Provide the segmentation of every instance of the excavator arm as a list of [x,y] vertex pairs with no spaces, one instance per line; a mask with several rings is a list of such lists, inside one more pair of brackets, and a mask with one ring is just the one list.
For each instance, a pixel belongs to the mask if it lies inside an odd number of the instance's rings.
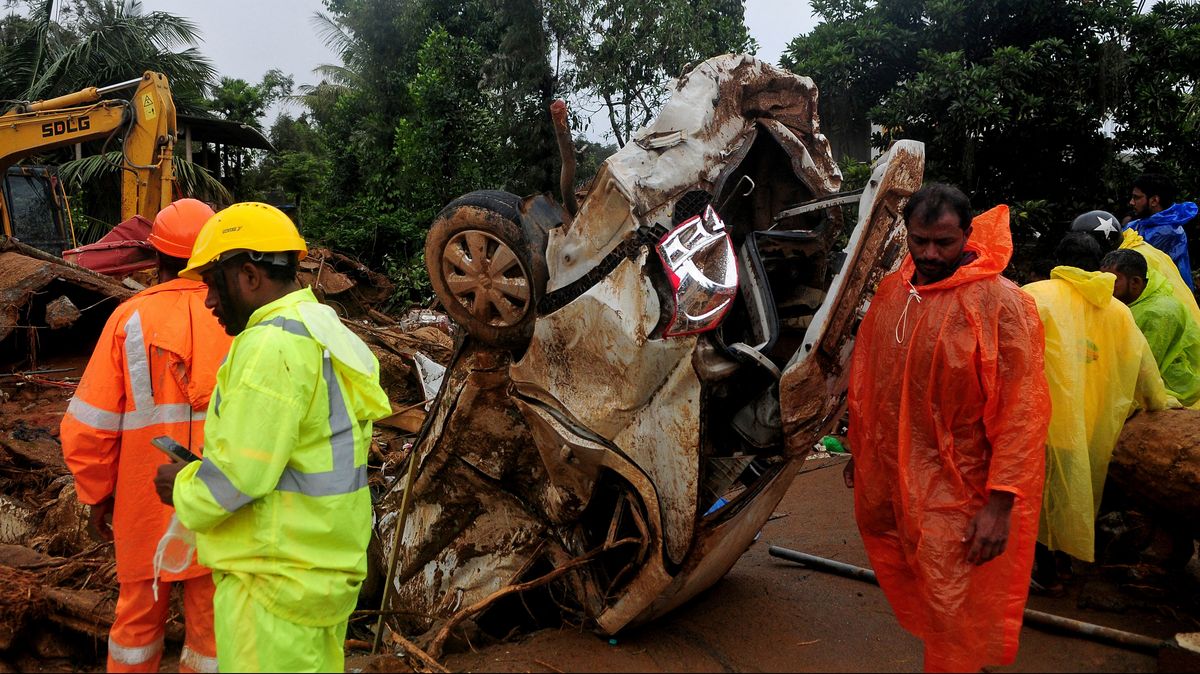
[[[156,214],[172,201],[174,184],[173,149],[177,131],[175,107],[166,78],[163,74],[148,71],[140,78],[108,87],[92,87],[57,98],[19,105],[0,116],[0,178],[5,176],[9,167],[24,158],[58,148],[92,140],[109,140],[119,142],[122,150],[122,221],[139,214],[152,221]],[[0,198],[0,218],[5,236],[14,236],[11,208]],[[137,89],[131,100],[101,100],[106,93],[136,85]]]

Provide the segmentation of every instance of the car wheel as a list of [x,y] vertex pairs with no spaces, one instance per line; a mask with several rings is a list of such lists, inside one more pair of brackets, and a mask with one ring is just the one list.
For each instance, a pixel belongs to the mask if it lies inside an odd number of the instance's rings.
[[435,292],[449,315],[472,336],[494,346],[519,347],[527,343],[531,335],[537,305],[545,291],[547,272],[544,255],[545,235],[538,228],[522,226],[520,215],[521,199],[513,194],[497,191],[475,191],[451,202],[435,218],[425,245],[426,266]]

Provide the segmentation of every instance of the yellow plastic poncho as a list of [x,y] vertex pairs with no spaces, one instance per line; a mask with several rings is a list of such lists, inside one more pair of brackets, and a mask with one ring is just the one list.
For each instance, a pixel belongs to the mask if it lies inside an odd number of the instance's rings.
[[1151,411],[1179,405],[1166,391],[1150,348],[1127,307],[1113,297],[1115,275],[1061,266],[1051,271],[1051,279],[1023,287],[1035,299],[1045,330],[1045,370],[1053,404],[1047,442],[1046,477],[1038,540],[1050,549],[1063,551],[1083,561],[1094,561],[1094,526],[1111,456],[1124,422],[1138,406]]
[[1181,276],[1178,267],[1170,256],[1150,244],[1137,232],[1131,229],[1127,229],[1122,232],[1123,241],[1119,248],[1133,250],[1140,253],[1146,258],[1149,268],[1155,270],[1165,278],[1171,289],[1172,295],[1182,303],[1189,311],[1195,321],[1200,325],[1200,308],[1192,292]]
[[1146,338],[1168,391],[1184,405],[1193,406],[1200,404],[1200,326],[1173,294],[1169,284],[1163,275],[1152,268],[1147,273],[1147,285],[1139,297],[1129,307],[1137,325]]

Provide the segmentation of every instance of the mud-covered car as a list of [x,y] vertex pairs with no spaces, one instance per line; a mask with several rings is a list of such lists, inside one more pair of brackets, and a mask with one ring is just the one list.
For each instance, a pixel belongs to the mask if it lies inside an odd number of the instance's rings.
[[[477,627],[496,635],[567,619],[609,634],[662,615],[718,581],[747,549],[784,494],[810,448],[835,426],[844,410],[846,373],[854,332],[876,284],[904,253],[899,209],[923,179],[923,145],[898,141],[879,159],[862,193],[840,194],[841,176],[819,127],[814,82],[746,56],[723,56],[706,61],[681,78],[658,118],[603,164],[574,215],[544,195],[524,199],[502,192],[474,192],[446,206],[427,239],[426,261],[439,299],[466,333],[410,457],[417,465],[389,607],[393,627],[411,635],[468,615]],[[377,576],[386,567],[405,491],[402,466],[379,503],[372,562]],[[843,224],[844,204],[858,204],[856,225]]]

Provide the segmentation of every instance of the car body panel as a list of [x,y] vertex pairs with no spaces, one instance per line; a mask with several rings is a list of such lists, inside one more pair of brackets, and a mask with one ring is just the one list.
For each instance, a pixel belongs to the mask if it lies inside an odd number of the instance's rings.
[[[853,333],[881,276],[897,264],[904,251],[899,215],[904,200],[921,184],[922,144],[901,140],[880,159],[859,201],[859,219],[851,232],[843,232],[841,210],[782,217],[789,204],[834,198],[842,179],[819,127],[814,83],[746,56],[726,56],[708,60],[683,77],[659,118],[603,164],[577,214],[547,232],[545,254],[548,281],[526,345],[502,350],[467,338],[460,346],[410,460],[418,462],[410,516],[404,526],[392,602],[393,626],[410,633],[423,631],[472,605],[481,623],[507,620],[480,608],[507,587],[551,577],[544,589],[525,593],[516,609],[534,616],[567,614],[608,635],[658,617],[718,581],[745,552],[786,491],[811,447],[841,419]],[[696,257],[696,275],[739,283],[733,310],[717,325],[698,323],[693,334],[668,335],[679,291],[657,247],[669,232],[710,208],[724,223],[704,230],[713,255]],[[387,558],[403,493],[398,477],[379,501],[373,563]],[[736,274],[724,266],[737,256]]]

